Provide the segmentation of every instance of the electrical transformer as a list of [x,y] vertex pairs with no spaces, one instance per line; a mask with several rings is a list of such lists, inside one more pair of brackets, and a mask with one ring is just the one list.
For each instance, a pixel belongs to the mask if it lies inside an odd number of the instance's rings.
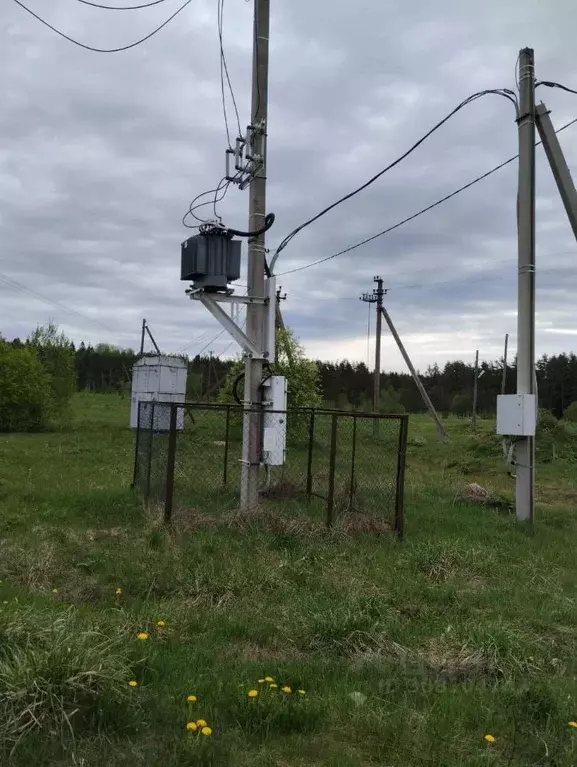
[[217,230],[192,236],[181,244],[181,280],[192,282],[194,288],[208,292],[226,292],[229,283],[240,278],[241,256],[241,240],[234,240],[226,233],[222,233]]

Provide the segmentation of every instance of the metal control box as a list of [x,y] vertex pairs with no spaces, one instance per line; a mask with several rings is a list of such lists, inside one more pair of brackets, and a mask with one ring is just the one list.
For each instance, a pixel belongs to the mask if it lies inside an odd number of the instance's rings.
[[[132,395],[131,404],[130,427],[134,429],[138,428],[139,408],[139,402],[178,403],[184,402],[186,397],[187,371],[187,362],[179,357],[163,355],[141,357],[134,365],[132,373]],[[152,427],[153,431],[169,431],[170,408],[159,405],[154,411],[154,423]],[[184,429],[184,411],[179,408],[177,416],[177,429]],[[141,414],[144,423],[149,423],[150,415],[144,408]]]
[[497,434],[507,436],[519,436],[526,437],[535,435],[537,418],[536,399],[535,394],[511,394],[497,396]]
[[285,376],[273,376],[265,382],[263,395],[265,403],[264,407],[263,424],[262,464],[270,466],[284,465],[286,458],[287,408],[287,382]]

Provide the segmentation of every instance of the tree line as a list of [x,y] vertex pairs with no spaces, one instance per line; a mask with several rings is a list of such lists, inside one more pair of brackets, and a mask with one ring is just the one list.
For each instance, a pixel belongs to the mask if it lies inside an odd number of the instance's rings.
[[[76,389],[81,390],[126,393],[130,390],[131,370],[138,356],[134,350],[124,349],[107,344],[90,345],[82,343],[78,346],[60,339],[58,348],[66,347],[73,365]],[[373,372],[363,363],[344,362],[316,362],[321,396],[326,403],[338,408],[371,409],[373,386]],[[435,363],[420,376],[435,406],[440,412],[461,415],[469,415],[472,407],[474,376],[474,365],[457,360],[446,363],[442,368]],[[574,353],[540,357],[536,367],[539,404],[559,418],[571,403],[577,401],[577,357]],[[235,364],[233,360],[222,360],[217,357],[202,355],[188,359],[188,377],[187,398],[193,400],[216,400]],[[381,409],[390,412],[425,412],[425,407],[409,373],[386,372],[381,375]],[[478,380],[478,413],[490,415],[495,412],[496,398],[501,391],[503,361],[481,362],[479,370],[483,374]],[[26,342],[16,339],[9,343],[15,348],[31,346],[41,355],[42,342],[33,334]],[[514,359],[507,369],[506,386],[507,393],[514,392],[516,387],[516,363]]]

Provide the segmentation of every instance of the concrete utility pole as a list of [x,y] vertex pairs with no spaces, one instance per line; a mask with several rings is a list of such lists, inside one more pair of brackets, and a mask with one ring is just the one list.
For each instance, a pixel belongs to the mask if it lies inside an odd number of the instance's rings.
[[476,428],[477,416],[478,384],[479,372],[479,352],[480,351],[476,350],[474,373],[473,403],[472,408],[472,424],[474,428]]
[[[376,327],[375,360],[373,390],[373,412],[378,413],[380,409],[380,386],[381,364],[382,307],[383,309],[383,298],[387,291],[383,289],[383,280],[379,276],[375,276],[373,281],[377,283],[377,288],[370,294],[365,292],[361,298],[362,301],[368,303],[376,303]],[[374,437],[378,437],[379,431],[379,419],[373,420],[373,433]]]
[[[270,0],[254,0],[254,26],[251,123],[258,130],[260,125],[263,131],[261,145],[262,165],[250,183],[249,196],[249,231],[257,231],[263,227],[266,213],[266,140],[268,112],[268,85]],[[245,367],[243,435],[240,508],[249,509],[256,507],[259,501],[259,471],[261,455],[261,424],[262,416],[259,411],[262,403],[261,385],[263,370],[263,359],[252,357],[246,358]],[[265,292],[265,233],[249,239],[248,244],[248,298],[263,299]],[[247,336],[259,350],[264,348],[265,305],[257,302],[247,304]]]
[[[517,394],[535,394],[535,380],[535,70],[533,49],[525,48],[519,53],[519,116],[518,123],[519,145],[518,198],[518,329]],[[516,516],[518,520],[533,522],[535,509],[535,436],[525,436],[518,439],[516,446]]]
[[507,376],[507,366],[508,346],[508,342],[509,336],[507,333],[505,336],[504,348],[503,367],[502,381],[501,388],[501,393],[503,396],[506,392]]
[[450,441],[450,438],[443,425],[416,371],[389,315],[384,305],[381,311],[393,336],[417,387],[425,404],[436,424],[440,435],[444,441]]
[[144,346],[146,327],[146,320],[144,317],[142,321],[141,334],[141,338],[139,355],[142,356],[144,352]]

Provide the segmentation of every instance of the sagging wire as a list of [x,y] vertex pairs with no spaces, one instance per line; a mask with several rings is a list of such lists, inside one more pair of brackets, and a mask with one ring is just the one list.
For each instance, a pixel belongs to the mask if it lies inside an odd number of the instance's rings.
[[271,270],[274,270],[275,263],[279,255],[297,234],[336,207],[366,189],[386,173],[395,167],[410,155],[434,133],[438,130],[456,114],[466,106],[486,95],[498,95],[508,99],[514,105],[516,118],[518,115],[518,103],[516,93],[512,90],[504,88],[500,89],[487,89],[473,94],[463,101],[428,131],[405,152],[367,181],[347,194],[343,196],[298,226],[283,239],[277,248],[271,263]]

